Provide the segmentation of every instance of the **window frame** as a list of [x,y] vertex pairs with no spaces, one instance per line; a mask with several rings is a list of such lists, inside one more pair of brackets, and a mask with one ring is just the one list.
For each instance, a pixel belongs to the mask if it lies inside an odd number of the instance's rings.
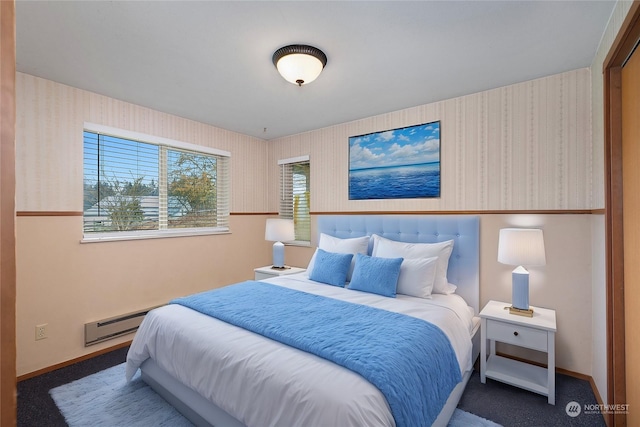
[[[155,145],[171,150],[181,150],[200,154],[226,158],[226,170],[222,178],[224,190],[226,194],[225,208],[222,214],[226,219],[226,225],[219,227],[174,228],[168,229],[140,230],[97,232],[85,233],[83,228],[83,236],[80,243],[93,243],[98,242],[147,239],[194,236],[225,234],[231,234],[229,223],[231,198],[231,153],[227,151],[157,136],[112,127],[93,123],[85,122],[83,128],[83,133],[88,132]],[[162,161],[158,158],[159,169]],[[83,209],[83,225],[84,223],[84,207]],[[83,182],[84,178],[84,164],[83,166]],[[84,138],[82,146],[84,151]]]
[[[282,209],[285,196],[283,185],[283,168],[287,165],[292,165],[298,163],[309,163],[309,170],[308,183],[309,193],[311,193],[310,189],[311,185],[311,164],[309,155],[305,155],[296,157],[278,160],[279,187],[279,202],[278,209],[280,218],[293,219],[293,216],[283,216],[283,209]],[[309,241],[305,240],[296,240],[284,243],[285,245],[298,246],[311,246],[311,224],[310,203],[309,199]]]

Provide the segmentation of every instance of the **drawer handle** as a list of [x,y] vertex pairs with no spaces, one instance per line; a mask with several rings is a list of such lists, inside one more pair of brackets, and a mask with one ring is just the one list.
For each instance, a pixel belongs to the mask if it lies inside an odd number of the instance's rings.
[[518,332],[516,331],[515,330],[513,334],[515,335],[513,336],[518,336]]

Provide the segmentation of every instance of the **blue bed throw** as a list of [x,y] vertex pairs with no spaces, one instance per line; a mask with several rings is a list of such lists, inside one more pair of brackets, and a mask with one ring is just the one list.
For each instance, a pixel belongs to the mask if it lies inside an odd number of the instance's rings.
[[397,313],[307,293],[262,282],[249,281],[173,300],[171,303],[179,304],[334,362],[361,375],[380,390],[386,398],[398,427],[424,427],[432,425],[455,385],[461,381],[460,369],[452,347],[446,335],[436,326],[426,321]]

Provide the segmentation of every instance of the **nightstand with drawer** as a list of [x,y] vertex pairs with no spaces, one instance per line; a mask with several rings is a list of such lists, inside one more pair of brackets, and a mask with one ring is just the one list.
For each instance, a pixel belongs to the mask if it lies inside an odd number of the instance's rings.
[[[487,377],[544,395],[548,396],[548,404],[555,404],[555,347],[556,317],[555,310],[533,307],[533,317],[528,317],[510,314],[508,308],[510,304],[490,300],[480,313],[481,321],[481,382],[485,383]],[[496,342],[501,342],[521,347],[528,348],[547,353],[547,368],[542,367],[497,355],[495,349]],[[487,354],[487,340],[489,340],[489,351]]]
[[297,267],[288,267],[284,269],[275,269],[270,266],[267,266],[254,269],[254,280],[261,280],[280,276],[299,273],[306,271],[306,269]]

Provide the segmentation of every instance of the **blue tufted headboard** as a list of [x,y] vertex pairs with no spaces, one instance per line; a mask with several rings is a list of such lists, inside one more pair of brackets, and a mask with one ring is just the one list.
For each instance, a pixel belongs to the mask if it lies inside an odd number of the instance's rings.
[[[341,238],[349,238],[375,234],[392,240],[415,243],[432,243],[454,239],[454,248],[449,262],[448,275],[449,282],[458,286],[456,293],[463,297],[469,305],[475,309],[475,314],[479,313],[479,217],[471,215],[319,215],[317,222],[318,233],[322,233]],[[370,243],[369,254],[372,248]]]

